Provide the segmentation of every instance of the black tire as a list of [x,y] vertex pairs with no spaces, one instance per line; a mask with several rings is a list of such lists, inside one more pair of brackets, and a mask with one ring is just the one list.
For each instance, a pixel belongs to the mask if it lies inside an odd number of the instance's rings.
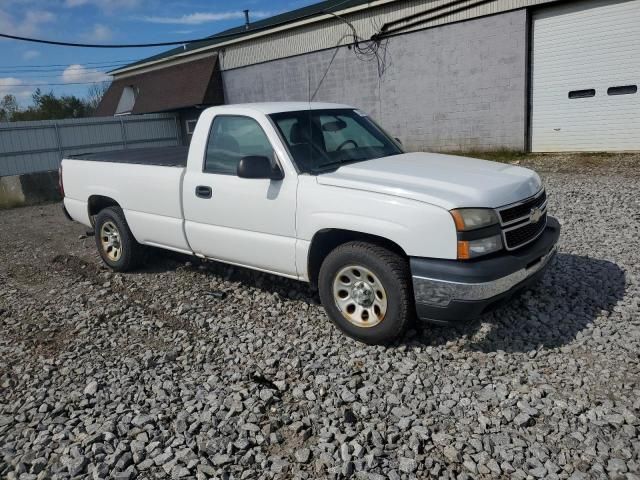
[[[321,301],[333,323],[348,336],[365,343],[375,345],[385,345],[391,343],[402,335],[415,316],[415,310],[409,265],[406,258],[386,248],[375,244],[359,241],[353,241],[335,248],[324,260],[319,271],[318,287]],[[375,318],[373,326],[358,326],[348,319],[338,306],[333,287],[339,273],[351,265],[361,266],[374,273],[386,292],[386,311],[381,319]]]
[[[143,258],[143,246],[138,243],[133,236],[129,228],[121,208],[117,207],[109,207],[100,211],[95,218],[95,238],[98,251],[105,264],[115,271],[120,272],[126,272],[135,269],[141,262]],[[108,226],[110,231],[114,226],[118,235],[120,250],[120,254],[115,257],[109,253],[114,251],[107,248],[103,244],[108,237],[103,236],[103,227]]]

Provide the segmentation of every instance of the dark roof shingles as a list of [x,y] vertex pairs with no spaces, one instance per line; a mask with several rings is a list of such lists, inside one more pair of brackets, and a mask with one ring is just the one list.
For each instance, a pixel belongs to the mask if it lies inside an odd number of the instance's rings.
[[152,113],[175,110],[200,105],[214,105],[223,103],[223,96],[220,72],[218,66],[217,55],[212,55],[204,58],[115,80],[106,92],[96,111],[96,116],[107,116],[114,115],[124,87],[131,86],[137,88],[138,92],[132,114]]

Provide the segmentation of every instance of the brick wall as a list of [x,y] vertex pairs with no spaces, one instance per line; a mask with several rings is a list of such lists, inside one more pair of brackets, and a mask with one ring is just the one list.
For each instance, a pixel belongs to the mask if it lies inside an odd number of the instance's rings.
[[[340,48],[325,79],[314,100],[348,103],[368,112],[391,134],[400,138],[408,150],[525,149],[526,96],[525,91],[526,61],[526,15],[524,9],[399,36],[388,39],[386,62],[388,66],[383,76],[379,78],[377,63],[362,61],[347,47]],[[223,75],[226,103],[265,101],[306,101],[316,89],[334,53],[334,49],[225,71]]]

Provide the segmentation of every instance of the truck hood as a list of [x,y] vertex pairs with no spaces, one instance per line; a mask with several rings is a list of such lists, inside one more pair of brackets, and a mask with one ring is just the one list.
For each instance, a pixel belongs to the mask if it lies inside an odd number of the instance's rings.
[[511,165],[459,156],[430,153],[407,153],[343,166],[333,172],[317,176],[317,183],[324,185],[369,191],[421,201],[448,209],[468,207],[479,207],[494,208],[513,203],[533,195],[541,189],[541,181],[538,175],[531,170]]

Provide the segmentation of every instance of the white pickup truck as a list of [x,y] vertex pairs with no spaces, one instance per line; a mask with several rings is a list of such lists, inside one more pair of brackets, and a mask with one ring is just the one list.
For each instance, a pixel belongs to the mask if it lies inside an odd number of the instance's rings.
[[212,107],[202,112],[189,147],[138,149],[80,155],[63,159],[60,174],[65,210],[70,218],[93,228],[99,253],[106,264],[118,272],[133,269],[140,260],[143,246],[157,247],[251,268],[316,285],[329,318],[345,333],[366,343],[385,344],[398,337],[414,317],[442,324],[473,319],[539,278],[556,250],[560,229],[558,222],[546,214],[547,200],[539,175],[525,168],[463,157],[429,153],[404,153],[400,145],[363,112],[345,105],[320,103],[267,103]]

